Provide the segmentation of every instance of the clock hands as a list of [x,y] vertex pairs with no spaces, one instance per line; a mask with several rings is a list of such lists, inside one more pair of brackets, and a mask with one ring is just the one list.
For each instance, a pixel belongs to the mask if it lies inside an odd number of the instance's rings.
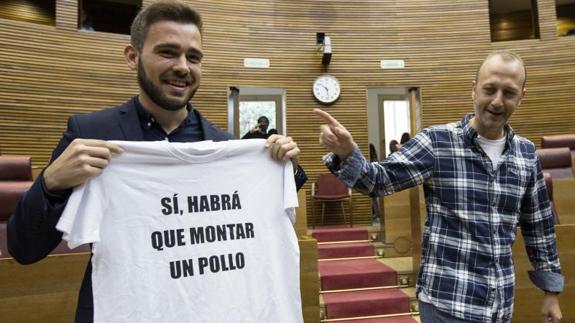
[[326,96],[329,97],[329,88],[326,86],[322,84],[320,84],[326,91]]

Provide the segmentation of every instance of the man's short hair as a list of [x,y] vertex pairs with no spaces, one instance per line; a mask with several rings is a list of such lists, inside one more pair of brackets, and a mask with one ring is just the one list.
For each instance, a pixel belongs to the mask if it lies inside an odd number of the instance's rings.
[[482,62],[479,66],[476,73],[475,82],[479,81],[478,80],[479,73],[485,62],[492,58],[497,56],[501,58],[503,62],[507,63],[514,62],[519,62],[523,68],[524,72],[524,78],[522,88],[524,88],[526,83],[527,77],[527,72],[525,64],[522,58],[517,54],[507,50],[497,50],[490,53]]
[[202,22],[200,14],[197,11],[187,4],[181,1],[173,0],[160,0],[145,7],[139,12],[133,21],[131,27],[131,36],[130,38],[131,44],[136,50],[141,51],[146,37],[150,27],[153,24],[162,21],[171,21],[180,23],[196,25],[201,35],[202,29]]
[[263,121],[264,119],[268,124],[270,123],[268,118],[265,116],[261,116],[257,119],[257,123],[259,123]]

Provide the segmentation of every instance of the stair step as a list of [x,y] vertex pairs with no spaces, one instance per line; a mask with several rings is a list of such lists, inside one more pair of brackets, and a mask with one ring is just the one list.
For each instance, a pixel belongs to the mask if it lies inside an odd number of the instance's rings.
[[360,259],[358,260],[340,260],[319,262],[318,266],[319,270],[321,287],[322,290],[330,290],[347,289],[382,286],[397,285],[397,272],[376,259]]
[[415,317],[407,314],[405,315],[399,315],[388,317],[361,318],[356,319],[352,318],[348,319],[347,318],[343,319],[323,320],[323,322],[328,323],[416,323],[421,322]]
[[379,290],[374,290],[347,292],[323,294],[323,301],[325,305],[327,318],[339,318],[378,315],[382,315],[400,313],[406,313],[410,312],[410,296],[399,289],[381,289]]
[[374,246],[370,243],[362,242],[364,243],[354,243],[336,244],[318,245],[318,255],[319,259],[339,258],[352,257],[359,257],[374,256],[375,254]]
[[311,230],[311,236],[319,241],[317,242],[334,241],[339,241],[362,240],[369,240],[369,236],[368,231],[364,228],[351,228],[346,227],[342,228],[318,228]]

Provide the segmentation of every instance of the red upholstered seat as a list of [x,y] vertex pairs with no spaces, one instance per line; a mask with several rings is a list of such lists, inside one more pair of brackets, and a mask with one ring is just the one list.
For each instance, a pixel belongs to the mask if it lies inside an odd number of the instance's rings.
[[0,181],[0,222],[6,222],[10,216],[14,211],[17,204],[21,197],[28,189],[32,185],[33,181]]
[[569,148],[565,147],[559,148],[545,148],[536,150],[536,153],[541,163],[544,172],[548,172],[552,178],[572,178],[574,177],[572,165],[572,161],[571,154]]
[[552,148],[567,147],[571,150],[575,150],[575,134],[561,134],[563,135],[558,135],[542,136],[542,148]]
[[[321,174],[316,182],[312,184],[312,203],[317,201],[322,204],[321,222],[323,224],[325,212],[325,202],[340,202],[341,207],[344,217],[344,221],[346,221],[346,214],[343,202],[347,200],[350,205],[350,212],[351,214],[351,189],[347,188],[344,183],[334,175],[330,173],[326,174]],[[315,225],[315,214],[313,204],[312,207],[312,217]],[[353,225],[352,215],[350,214],[350,225]]]
[[0,247],[1,257],[8,256],[6,248],[6,222],[14,211],[21,197],[33,183],[32,178],[32,171],[31,158],[27,156],[10,156],[2,155],[0,158]]
[[[26,156],[10,156],[2,155],[0,158],[0,258],[10,257],[7,251],[6,230],[6,222],[14,211],[21,197],[29,188],[33,184],[31,158]],[[67,247],[66,242],[62,241],[51,254],[59,254],[73,252],[87,252],[91,249],[87,245],[77,248],[72,251]]]
[[0,181],[32,181],[32,170],[31,157],[27,156],[8,156],[4,155],[0,157]]
[[551,148],[568,147],[571,152],[572,159],[575,159],[575,134],[560,134],[562,135],[557,135],[543,136],[541,144],[542,144],[542,148]]

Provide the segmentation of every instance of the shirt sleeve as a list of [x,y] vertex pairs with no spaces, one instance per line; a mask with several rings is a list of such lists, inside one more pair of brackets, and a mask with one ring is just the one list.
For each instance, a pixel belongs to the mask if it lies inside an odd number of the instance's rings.
[[369,162],[357,148],[344,160],[340,160],[338,156],[332,153],[325,155],[323,159],[326,166],[348,186],[353,188],[362,193],[368,194],[373,193],[380,196],[387,195],[421,184],[432,176],[435,160],[430,131],[424,130],[403,146],[399,151],[392,154],[387,158],[378,162]]
[[298,208],[298,203],[296,187],[293,171],[293,167],[291,161],[287,161],[289,162],[284,163],[283,169],[284,173],[284,209],[290,220],[294,225],[296,219],[295,208]]
[[73,193],[70,197],[56,228],[63,233],[63,239],[67,241],[70,249],[73,249],[81,245],[91,243],[98,242],[100,237],[100,225],[102,218],[105,213],[105,195],[101,184],[100,177],[96,177],[81,185],[74,189]]
[[535,158],[534,172],[531,180],[526,190],[526,194],[522,203],[521,214],[519,222],[524,240],[527,253],[534,270],[529,272],[529,277],[536,286],[543,290],[551,292],[559,292],[563,290],[564,278],[561,274],[559,258],[557,250],[553,216],[540,162]]

